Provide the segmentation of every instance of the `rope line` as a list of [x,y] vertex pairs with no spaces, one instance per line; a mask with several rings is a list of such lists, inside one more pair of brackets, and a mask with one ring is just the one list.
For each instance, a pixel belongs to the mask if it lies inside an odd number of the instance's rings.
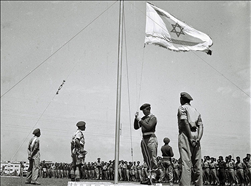
[[65,46],[65,45],[71,41],[84,30],[100,17],[102,15],[114,5],[117,1],[116,1],[105,10],[100,14],[93,20],[82,29],[66,42],[54,52],[41,63],[36,67],[32,70],[20,80],[8,90],[2,95],[1,94],[1,98],[5,95],[15,87],[27,77],[37,69],[49,59]]
[[228,78],[222,73],[215,68],[203,59],[194,52],[193,52],[195,55],[203,61],[209,66],[217,72],[222,76],[236,87],[242,92],[249,97],[251,96],[245,92],[243,91],[245,90],[243,90]]
[[16,155],[24,143],[28,137],[32,132],[35,127],[40,120],[47,109],[50,105],[51,103],[54,99],[56,95],[57,94],[55,94],[52,99],[47,106],[43,112],[40,116],[35,124],[30,131],[21,144],[14,155],[12,156],[11,161],[13,160],[13,159]]
[[[250,95],[248,94],[237,85],[234,83],[222,73],[220,72],[215,68],[211,65],[210,65],[204,60],[196,54],[193,52],[193,53],[203,61],[209,66],[217,72],[227,80],[230,82],[242,92],[250,98]],[[133,6],[139,10],[139,12],[140,12],[145,15],[145,12],[142,11],[132,3],[130,2]],[[148,16],[148,18],[149,18],[158,25],[164,30],[165,30],[162,26],[155,22],[152,18]]]
[[[14,86],[1,96],[1,97],[3,96],[13,88],[24,79],[34,71],[46,61],[51,57],[57,52],[61,49],[68,43],[72,40],[78,35],[91,24],[97,19],[104,13],[113,6],[116,2],[115,2],[110,6],[97,17],[90,23],[80,31],[76,34],[69,40],[64,44],[56,51],[46,59],[39,65],[28,74],[16,84]],[[43,112],[40,116],[35,124],[32,128],[31,130],[25,138],[19,147],[16,152],[12,157],[11,160],[13,160],[13,159],[19,151],[22,146],[30,134],[33,130],[44,114],[45,112],[48,108],[54,99],[56,95],[58,95],[60,90],[62,87],[65,81],[64,79],[62,83],[56,93]],[[77,64],[77,62],[69,73],[66,79],[68,79],[74,68],[75,68]]]

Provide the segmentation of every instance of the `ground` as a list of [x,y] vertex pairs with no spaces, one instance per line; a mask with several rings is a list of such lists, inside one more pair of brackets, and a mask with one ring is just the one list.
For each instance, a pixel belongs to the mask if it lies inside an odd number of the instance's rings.
[[[136,186],[144,186],[138,182],[126,182],[121,181],[117,184],[115,185],[114,182],[115,181],[101,181],[99,182],[95,180],[81,180],[80,182],[81,184],[80,185],[86,184],[86,186],[105,186],[112,185],[116,186],[116,185],[121,186],[129,186],[127,185]],[[23,178],[12,176],[1,176],[1,181],[0,185],[3,186],[31,186],[31,184],[25,184],[25,178]],[[61,179],[53,178],[39,178],[38,181],[44,186],[68,186],[68,182],[70,182],[70,180],[65,178]],[[166,186],[170,184],[165,183],[161,186]],[[155,186],[160,186],[162,185],[160,184],[155,184]],[[74,186],[74,184],[69,184],[69,186]],[[179,186],[176,184],[174,184],[174,186]]]

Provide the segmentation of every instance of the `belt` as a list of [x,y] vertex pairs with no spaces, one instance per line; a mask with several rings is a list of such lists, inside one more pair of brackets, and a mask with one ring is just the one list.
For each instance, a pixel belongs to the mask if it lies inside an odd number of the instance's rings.
[[163,156],[163,159],[171,159],[171,157],[169,156]]
[[142,134],[144,135],[143,136],[154,134],[154,132],[146,132]]

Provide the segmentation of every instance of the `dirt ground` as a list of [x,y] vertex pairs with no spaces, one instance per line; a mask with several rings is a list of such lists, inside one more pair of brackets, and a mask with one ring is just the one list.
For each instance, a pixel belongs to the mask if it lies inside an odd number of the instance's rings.
[[[1,176],[1,186],[32,186],[32,184],[25,184],[25,178],[16,177],[6,176]],[[53,178],[38,178],[38,182],[39,182],[44,186],[68,186],[68,182],[70,182],[70,180],[66,178],[59,178],[61,179]],[[127,186],[128,184],[133,185],[140,185],[140,183],[138,182],[119,182],[118,184],[119,186],[123,185]],[[93,184],[88,184],[86,185],[91,185],[100,186],[101,182],[99,185],[98,182],[95,180],[79,180],[82,182],[93,182]],[[102,180],[102,183],[107,182],[107,184],[102,184],[105,185],[110,185],[109,183],[115,184],[114,183],[113,181],[106,181]],[[162,184],[163,186],[169,184]]]

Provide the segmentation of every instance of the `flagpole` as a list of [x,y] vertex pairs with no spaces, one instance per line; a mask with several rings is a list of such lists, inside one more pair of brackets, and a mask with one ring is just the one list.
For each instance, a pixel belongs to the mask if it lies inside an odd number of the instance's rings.
[[117,77],[117,89],[116,108],[116,119],[115,138],[115,172],[114,183],[117,184],[118,182],[118,172],[119,154],[119,150],[120,132],[120,119],[121,101],[121,89],[122,71],[122,48],[123,30],[123,8],[124,4],[123,0],[120,0],[119,19],[119,28],[118,47],[118,58]]

